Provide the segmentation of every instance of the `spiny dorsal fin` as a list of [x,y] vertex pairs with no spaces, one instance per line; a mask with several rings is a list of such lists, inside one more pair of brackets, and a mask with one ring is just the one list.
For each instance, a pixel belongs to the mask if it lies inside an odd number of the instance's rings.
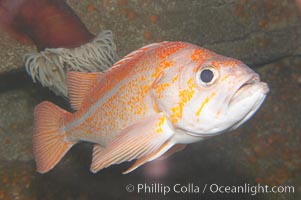
[[84,72],[79,72],[73,71],[68,73],[67,78],[68,91],[69,93],[70,103],[73,109],[77,110],[81,108],[83,100],[84,100],[87,95],[91,90],[97,84],[97,80],[99,80],[103,75],[103,73],[99,72],[92,72],[88,73]]
[[142,53],[143,54],[146,51],[152,48],[155,48],[167,42],[163,42],[161,43],[155,43],[149,44],[143,47],[141,47],[141,48],[130,53],[123,58],[117,62],[111,67],[107,70],[112,70],[112,69],[120,67],[122,65],[124,65],[128,63],[128,62],[140,57]]

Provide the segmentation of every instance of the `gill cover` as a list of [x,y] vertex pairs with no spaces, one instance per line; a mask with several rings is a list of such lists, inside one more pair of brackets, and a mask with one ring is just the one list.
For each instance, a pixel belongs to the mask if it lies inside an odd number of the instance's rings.
[[[209,65],[207,66],[205,74],[198,73],[199,66],[206,60],[211,58],[217,54],[209,51],[190,44],[190,45],[167,58],[165,62],[169,62],[172,66],[161,71],[161,76],[157,79],[153,85],[153,94],[154,100],[159,110],[165,113],[175,127],[184,128],[187,126],[194,126],[196,121],[186,117],[196,113],[192,102],[201,100],[209,91],[204,91],[200,94],[200,82],[197,78],[203,76],[204,80],[204,84],[206,84],[205,90],[207,90],[207,87],[216,80],[215,75],[217,74],[217,70],[211,69]],[[210,74],[211,71],[214,74]],[[211,76],[213,75],[211,81]]]
[[172,66],[163,70],[160,77],[156,81],[153,86],[153,94],[154,100],[159,111],[164,112],[175,128],[195,136],[213,135],[221,133],[237,127],[247,120],[257,111],[264,99],[268,90],[267,85],[259,81],[258,75],[252,70],[240,61],[222,56],[205,49],[193,45],[190,45],[167,58],[165,62],[169,62]]

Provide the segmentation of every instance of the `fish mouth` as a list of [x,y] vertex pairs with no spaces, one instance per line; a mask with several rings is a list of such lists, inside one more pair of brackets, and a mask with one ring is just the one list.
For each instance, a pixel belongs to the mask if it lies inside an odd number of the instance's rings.
[[253,74],[246,79],[240,84],[231,98],[228,105],[230,106],[238,102],[243,100],[247,97],[254,94],[255,92],[257,93],[261,93],[262,95],[266,95],[269,91],[268,85],[265,83],[260,81],[259,75],[255,74]]

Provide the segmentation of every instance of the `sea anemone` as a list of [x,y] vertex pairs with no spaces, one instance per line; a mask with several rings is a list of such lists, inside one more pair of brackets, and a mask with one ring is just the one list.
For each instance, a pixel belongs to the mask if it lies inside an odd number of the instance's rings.
[[70,71],[78,71],[87,72],[104,71],[118,60],[115,43],[114,43],[111,31],[105,30],[101,32],[96,37],[88,31],[85,26],[64,0],[0,0],[0,26],[9,32],[11,35],[20,40],[30,40],[35,44],[39,52],[26,54],[24,59],[26,70],[30,75],[34,81],[39,81],[43,86],[47,86],[57,94],[68,98],[66,82],[66,74]]
[[103,71],[110,67],[118,58],[116,51],[116,47],[112,37],[112,32],[107,30],[108,31],[103,31],[92,41],[75,48],[49,48],[37,53],[29,53],[24,56],[25,66],[27,71],[31,76],[34,82],[39,81],[44,86],[46,86],[53,90],[57,94],[67,97],[66,74],[70,71],[75,71],[90,72]]

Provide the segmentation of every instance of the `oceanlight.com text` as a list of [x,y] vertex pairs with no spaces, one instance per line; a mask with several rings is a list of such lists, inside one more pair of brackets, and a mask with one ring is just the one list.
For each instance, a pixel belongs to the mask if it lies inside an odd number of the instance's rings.
[[221,194],[248,194],[252,195],[261,194],[266,194],[273,193],[271,194],[284,193],[289,193],[294,194],[295,190],[294,186],[272,186],[260,184],[255,185],[251,185],[247,183],[242,185],[234,186],[230,186],[215,184],[208,184],[200,185],[192,183],[182,184],[177,183],[173,185],[168,185],[160,183],[143,183],[135,185],[129,183],[125,188],[127,192],[141,194],[159,194],[166,195],[170,193],[183,194],[202,194],[206,193]]

